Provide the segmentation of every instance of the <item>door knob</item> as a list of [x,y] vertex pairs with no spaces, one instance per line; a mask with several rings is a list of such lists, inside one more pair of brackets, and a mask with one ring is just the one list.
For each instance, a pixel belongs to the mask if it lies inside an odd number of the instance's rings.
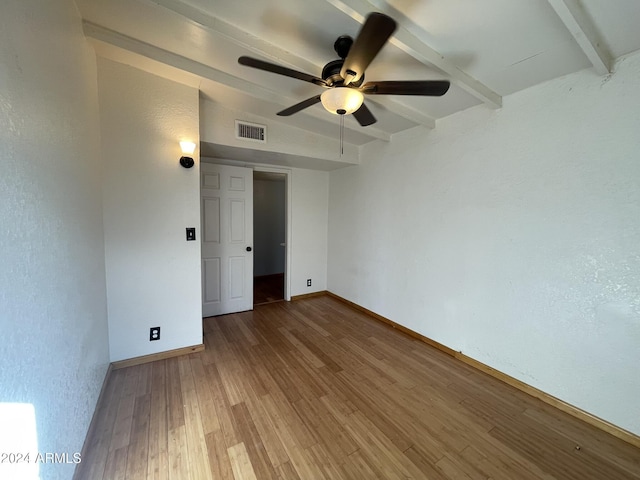
[[252,247],[248,246],[247,245],[246,250],[247,252],[251,252],[252,251]]

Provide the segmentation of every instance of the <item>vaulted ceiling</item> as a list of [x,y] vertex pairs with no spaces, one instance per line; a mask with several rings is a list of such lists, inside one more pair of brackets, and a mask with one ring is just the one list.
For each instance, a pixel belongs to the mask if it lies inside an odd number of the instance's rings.
[[345,119],[346,141],[358,146],[376,139],[389,140],[394,134],[421,125],[434,129],[438,119],[478,105],[500,109],[503,97],[546,81],[584,69],[591,69],[594,75],[609,75],[617,58],[640,49],[640,3],[636,0],[297,0],[76,0],[84,21],[85,36],[93,40],[99,54],[199,88],[202,96],[224,107],[275,120],[322,135],[336,137],[338,119],[318,104],[289,117],[276,117],[276,112],[322,92],[320,86],[238,65],[238,57],[248,55],[318,76],[326,63],[337,58],[332,46],[339,35],[356,36],[368,12],[381,11],[398,21],[398,29],[366,71],[367,80],[448,79],[453,85],[444,97],[368,96],[365,102],[378,121],[373,126],[361,127],[351,115]]

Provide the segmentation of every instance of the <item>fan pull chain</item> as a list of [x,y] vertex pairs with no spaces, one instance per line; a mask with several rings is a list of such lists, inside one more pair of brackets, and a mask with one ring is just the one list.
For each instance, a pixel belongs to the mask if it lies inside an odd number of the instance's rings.
[[342,156],[344,153],[343,145],[344,141],[344,115],[340,115],[340,155]]

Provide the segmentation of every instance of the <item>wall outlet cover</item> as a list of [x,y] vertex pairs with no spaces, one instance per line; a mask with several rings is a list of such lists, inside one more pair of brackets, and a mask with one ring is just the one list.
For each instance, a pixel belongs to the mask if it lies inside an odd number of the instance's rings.
[[149,340],[152,341],[159,340],[160,338],[160,334],[161,328],[159,327],[151,327],[150,330],[150,336]]

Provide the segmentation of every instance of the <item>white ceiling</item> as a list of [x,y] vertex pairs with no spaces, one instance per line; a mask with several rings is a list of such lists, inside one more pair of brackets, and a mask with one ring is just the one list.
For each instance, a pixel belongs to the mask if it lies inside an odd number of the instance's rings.
[[238,65],[237,58],[246,54],[318,76],[326,63],[337,58],[332,46],[337,36],[347,34],[356,37],[364,16],[371,11],[383,11],[398,21],[399,29],[366,71],[367,80],[450,79],[453,85],[447,94],[440,98],[385,96],[368,97],[365,102],[379,122],[363,128],[350,116],[345,119],[346,141],[358,146],[376,139],[390,140],[393,134],[421,125],[434,128],[437,119],[480,104],[500,109],[503,96],[588,67],[597,75],[607,75],[616,58],[640,49],[640,0],[291,0],[76,0],[85,22],[85,35],[94,40],[99,54],[199,88],[203,96],[231,110],[244,111],[334,138],[338,119],[318,104],[290,117],[276,117],[276,112],[322,92],[322,87]]

